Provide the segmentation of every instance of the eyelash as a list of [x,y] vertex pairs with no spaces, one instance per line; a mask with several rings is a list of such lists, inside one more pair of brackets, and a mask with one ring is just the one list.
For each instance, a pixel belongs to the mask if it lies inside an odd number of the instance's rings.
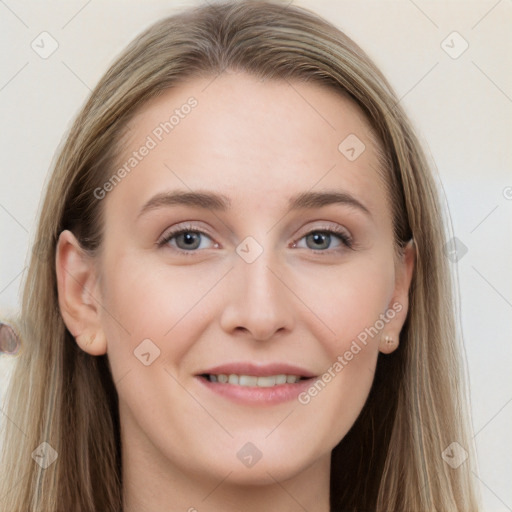
[[[320,227],[306,233],[298,239],[293,242],[293,244],[314,233],[319,233],[333,235],[337,237],[346,248],[353,249],[353,240],[344,230],[334,227]],[[174,238],[184,233],[198,233],[211,238],[211,236],[205,231],[190,225],[184,227],[176,229],[165,234],[157,243],[158,247],[162,247],[169,243]],[[339,252],[340,248],[336,249],[319,250],[309,249],[315,254],[320,254],[325,255],[334,252]],[[189,256],[193,256],[199,250],[192,250],[188,251],[173,247],[176,252]]]

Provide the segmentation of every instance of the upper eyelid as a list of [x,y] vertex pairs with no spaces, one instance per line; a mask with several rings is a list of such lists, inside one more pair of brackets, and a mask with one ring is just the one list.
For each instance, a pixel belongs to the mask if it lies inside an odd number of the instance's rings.
[[179,225],[171,228],[166,229],[159,237],[157,243],[164,240],[178,235],[183,232],[199,232],[208,236],[211,237],[213,236],[203,227],[195,226],[191,224],[180,226]]
[[[180,227],[179,225],[176,227],[170,228],[163,233],[159,238],[157,244],[162,245],[166,243],[173,238],[184,232],[198,232],[209,237],[214,243],[218,243],[213,239],[213,235],[204,228],[189,223]],[[324,226],[306,228],[302,233],[293,239],[292,243],[295,243],[313,232],[320,232],[325,231],[330,232],[344,241],[342,238],[343,234],[351,241],[353,240],[352,234],[346,227],[338,225],[335,227],[332,225],[327,225],[324,220]]]

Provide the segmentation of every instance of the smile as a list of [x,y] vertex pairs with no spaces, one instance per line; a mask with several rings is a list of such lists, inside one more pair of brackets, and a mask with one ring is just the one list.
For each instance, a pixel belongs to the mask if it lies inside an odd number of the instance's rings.
[[203,376],[211,382],[217,382],[219,383],[237,385],[247,387],[273,387],[277,385],[288,384],[294,384],[305,377],[303,377],[296,375],[290,375],[284,374],[264,376],[241,375],[233,374],[228,375],[226,374],[207,374]]

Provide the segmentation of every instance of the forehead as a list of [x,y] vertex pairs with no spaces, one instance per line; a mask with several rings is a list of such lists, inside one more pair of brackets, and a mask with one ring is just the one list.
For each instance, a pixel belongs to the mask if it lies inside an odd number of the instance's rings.
[[112,172],[124,168],[123,178],[109,197],[109,203],[122,203],[126,209],[144,203],[150,196],[166,189],[210,189],[229,195],[240,206],[256,203],[269,206],[306,190],[337,187],[365,198],[368,203],[377,203],[384,190],[379,170],[377,146],[367,119],[352,101],[330,89],[313,83],[302,83],[283,80],[263,80],[243,73],[225,72],[219,76],[192,79],[162,93],[145,104],[131,120],[117,167]]

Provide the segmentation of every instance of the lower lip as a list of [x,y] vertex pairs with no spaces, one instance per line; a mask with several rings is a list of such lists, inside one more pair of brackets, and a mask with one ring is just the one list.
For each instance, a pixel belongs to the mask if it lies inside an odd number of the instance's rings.
[[311,386],[315,379],[313,378],[302,380],[293,384],[282,384],[269,387],[261,387],[243,386],[232,384],[213,382],[203,377],[195,377],[205,386],[213,392],[232,400],[238,403],[248,405],[273,405],[289,401],[297,398],[299,394]]

